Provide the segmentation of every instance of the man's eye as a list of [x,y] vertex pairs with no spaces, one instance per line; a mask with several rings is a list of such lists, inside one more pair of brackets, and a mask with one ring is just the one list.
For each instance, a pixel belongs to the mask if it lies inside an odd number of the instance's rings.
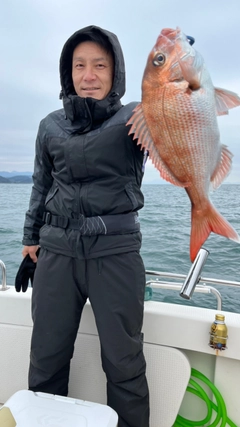
[[83,64],[76,64],[76,68],[82,68],[83,66]]

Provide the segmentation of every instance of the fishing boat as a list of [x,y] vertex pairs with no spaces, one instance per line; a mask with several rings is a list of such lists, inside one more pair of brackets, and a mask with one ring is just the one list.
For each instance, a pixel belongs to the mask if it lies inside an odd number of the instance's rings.
[[[156,271],[146,271],[146,285],[143,332],[144,336],[144,351],[147,363],[147,375],[150,392],[151,415],[150,427],[193,426],[222,426],[240,427],[240,396],[239,392],[240,376],[240,313],[222,311],[222,295],[213,285],[229,286],[239,288],[240,282],[208,278],[201,276],[208,251],[201,248],[187,275]],[[66,427],[91,426],[117,427],[117,418],[113,414],[107,415],[105,424],[101,416],[94,425],[84,416],[78,414],[75,407],[83,405],[90,414],[107,408],[106,401],[105,376],[101,368],[99,340],[92,310],[89,301],[85,306],[75,346],[71,367],[68,398],[27,391],[27,386],[30,340],[32,328],[31,309],[31,287],[24,293],[16,293],[14,286],[7,286],[5,265],[1,260],[2,276],[2,284],[0,288],[0,402],[4,405],[0,411],[7,408],[18,424],[0,424],[3,427],[23,425],[18,423],[17,418],[22,409],[32,404],[28,417],[33,416],[41,405],[46,407],[48,412],[44,417],[38,416],[36,423],[30,426]],[[216,305],[212,309],[184,305],[184,299],[193,298],[195,292],[216,295]],[[177,304],[155,301],[151,299],[152,290],[157,288],[175,290],[183,299],[183,304]],[[216,331],[216,318],[220,318],[220,322],[225,328],[225,335]],[[75,414],[75,422],[67,421],[65,416],[70,413]]]

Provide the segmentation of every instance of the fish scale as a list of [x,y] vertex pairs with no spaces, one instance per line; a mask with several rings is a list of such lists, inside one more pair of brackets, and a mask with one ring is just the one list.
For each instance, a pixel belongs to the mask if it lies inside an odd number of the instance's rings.
[[208,197],[210,188],[216,189],[231,171],[232,155],[225,145],[221,145],[217,119],[217,115],[227,114],[229,109],[240,105],[240,99],[237,94],[220,88],[214,88],[202,56],[191,46],[185,34],[178,27],[176,30],[170,29],[163,29],[149,55],[142,82],[142,101],[135,109],[131,118],[126,125],[131,125],[129,132],[144,149],[148,150],[150,158],[163,179],[177,186],[184,187],[190,199],[192,208],[191,217],[190,258],[194,260],[199,250],[212,231],[240,243],[240,239],[237,233],[215,208]]
[[[155,115],[156,124],[151,130],[151,134],[154,141],[158,142],[158,152],[160,156],[174,173],[175,176],[182,182],[189,181],[188,175],[197,173],[199,178],[199,167],[204,166],[207,167],[206,162],[209,162],[211,166],[213,159],[212,144],[207,145],[201,143],[201,139],[208,139],[208,142],[213,137],[211,127],[207,124],[201,127],[201,133],[198,125],[200,118],[202,121],[208,121],[208,113],[204,118],[199,113],[199,109],[195,111],[189,109],[184,102],[183,96],[181,99],[173,99],[168,100],[168,106],[171,114],[158,108],[154,108],[154,102],[148,104],[148,108],[144,108],[145,118],[147,125],[151,119],[148,119],[148,109],[151,108],[156,112]],[[193,168],[202,158],[204,162],[203,166],[200,163],[198,167]],[[157,124],[161,122],[161,127]],[[164,116],[164,120],[160,119]],[[173,106],[175,100],[175,106]],[[190,122],[190,117],[192,118]],[[181,164],[182,168],[180,169]]]

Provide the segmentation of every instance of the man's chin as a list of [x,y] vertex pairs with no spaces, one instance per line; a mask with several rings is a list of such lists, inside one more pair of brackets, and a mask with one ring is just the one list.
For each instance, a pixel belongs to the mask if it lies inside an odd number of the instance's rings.
[[101,96],[101,94],[97,91],[81,91],[81,95],[80,96],[84,98],[102,99]]

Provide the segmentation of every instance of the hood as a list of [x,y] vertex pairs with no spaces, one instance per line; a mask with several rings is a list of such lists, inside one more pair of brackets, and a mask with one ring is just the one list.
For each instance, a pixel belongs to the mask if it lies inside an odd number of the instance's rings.
[[[60,70],[61,92],[60,96],[63,101],[63,105],[65,110],[66,116],[71,122],[79,122],[79,132],[86,132],[95,127],[100,123],[109,118],[121,108],[121,99],[125,92],[125,67],[123,53],[120,44],[116,35],[97,26],[91,25],[76,32],[67,40],[63,48],[60,59]],[[77,95],[74,88],[72,80],[72,57],[74,49],[81,41],[85,41],[93,36],[96,41],[99,34],[106,38],[112,47],[114,62],[114,75],[112,88],[107,97],[102,100],[98,100],[91,98],[82,98]]]

